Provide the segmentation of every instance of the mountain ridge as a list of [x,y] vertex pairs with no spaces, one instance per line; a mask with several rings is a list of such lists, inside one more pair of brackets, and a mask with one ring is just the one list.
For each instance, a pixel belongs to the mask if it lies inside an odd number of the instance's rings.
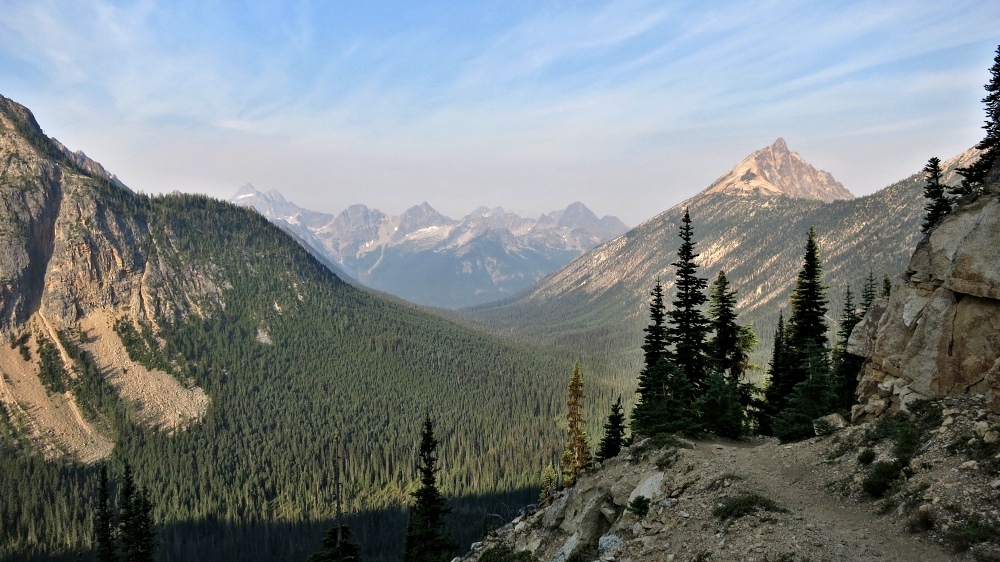
[[[722,269],[737,293],[740,322],[751,324],[762,342],[753,358],[758,365],[766,365],[779,311],[787,308],[809,227],[816,226],[830,302],[829,323],[834,327],[841,311],[844,287],[849,283],[856,295],[871,268],[879,280],[884,272],[894,277],[903,272],[919,236],[924,204],[922,173],[917,173],[873,194],[857,198],[825,201],[751,192],[735,194],[709,188],[642,223],[624,235],[582,255],[525,292],[501,302],[459,311],[468,322],[508,335],[582,353],[601,364],[602,374],[615,381],[626,397],[639,366],[642,331],[647,322],[648,294],[658,277],[663,283],[668,303],[673,297],[674,263],[678,244],[677,227],[685,210],[690,210],[701,276],[711,279]],[[972,149],[943,163],[944,182],[956,182],[955,169],[977,157],[978,151]],[[723,177],[737,175],[739,164]]]
[[544,214],[535,220],[497,207],[481,206],[457,221],[440,213],[425,201],[394,217],[361,204],[351,205],[335,216],[301,208],[274,191],[260,192],[248,184],[240,189],[230,200],[236,204],[252,206],[275,223],[292,232],[361,284],[422,305],[446,308],[457,308],[499,299],[524,289],[581,253],[624,232],[628,227],[612,216],[598,217],[582,203],[574,202],[564,209]]

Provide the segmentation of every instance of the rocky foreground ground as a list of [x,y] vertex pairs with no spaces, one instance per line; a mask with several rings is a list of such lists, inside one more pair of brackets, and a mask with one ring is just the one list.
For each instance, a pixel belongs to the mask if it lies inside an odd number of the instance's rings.
[[474,546],[465,560],[620,561],[889,561],[1000,560],[1000,420],[988,414],[984,395],[973,395],[920,403],[908,414],[882,417],[879,422],[849,426],[803,442],[788,444],[762,438],[741,442],[708,439],[692,441],[664,437],[642,441],[601,465],[572,488],[554,495],[541,507],[517,518]]

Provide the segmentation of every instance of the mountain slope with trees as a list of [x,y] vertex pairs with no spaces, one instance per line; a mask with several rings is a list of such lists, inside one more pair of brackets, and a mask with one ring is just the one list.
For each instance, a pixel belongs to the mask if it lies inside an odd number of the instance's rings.
[[[98,467],[74,462],[74,453],[7,392],[22,380],[42,374],[39,351],[46,340],[59,352],[46,354],[52,387],[39,399],[78,408],[80,424],[114,441],[114,450],[103,462],[117,475],[126,463],[132,467],[135,483],[149,492],[160,538],[159,560],[224,559],[301,560],[316,548],[334,516],[334,435],[343,439],[346,517],[369,560],[397,555],[405,521],[404,508],[416,479],[416,432],[425,413],[437,419],[440,467],[438,481],[467,540],[486,510],[531,501],[539,474],[562,439],[551,420],[561,412],[566,362],[371,294],[343,283],[301,246],[255,211],[200,196],[174,194],[149,198],[79,168],[46,137],[25,108],[0,97],[0,197],[5,202],[0,245],[11,249],[3,263],[2,331],[12,343],[3,360],[20,362],[17,376],[5,372],[0,413],[0,522],[0,559],[70,558],[93,547],[91,524],[98,497]],[[143,401],[129,398],[114,383],[119,373],[92,346],[93,332],[80,328],[95,315],[111,315],[118,321],[102,338],[118,338],[134,364],[186,387],[202,389],[209,399],[204,417],[170,430],[142,422]],[[49,461],[42,458],[32,434],[52,437]]]
[[[628,388],[641,363],[640,343],[646,320],[648,294],[658,278],[663,282],[664,300],[675,299],[674,264],[678,259],[675,241],[685,211],[689,211],[696,233],[702,275],[710,280],[723,270],[732,289],[738,291],[737,308],[742,323],[750,324],[762,342],[752,357],[754,364],[763,365],[769,356],[780,309],[788,310],[789,298],[801,261],[802,241],[813,226],[823,258],[825,281],[829,286],[830,310],[840,310],[847,285],[857,292],[870,271],[895,278],[902,273],[920,232],[925,206],[923,172],[918,173],[866,197],[828,202],[753,192],[703,192],[585,254],[517,298],[462,311],[464,319],[495,331],[557,347],[586,350],[602,377],[616,379],[620,389]],[[974,160],[979,152],[973,149],[942,163],[942,183],[957,183],[956,169]],[[773,185],[782,186],[781,178],[774,178]]]

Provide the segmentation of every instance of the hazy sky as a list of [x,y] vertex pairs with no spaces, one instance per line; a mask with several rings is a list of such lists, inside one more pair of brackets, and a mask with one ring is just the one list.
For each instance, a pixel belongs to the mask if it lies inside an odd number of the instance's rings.
[[226,199],[248,181],[261,190],[276,189],[300,205],[332,213],[359,202],[394,214],[423,201],[456,218],[483,204],[533,212],[553,211],[579,199],[599,214],[615,214],[633,226],[701,190],[751,152],[783,136],[791,148],[859,195],[871,192],[918,170],[930,156],[951,157],[982,139],[983,88],[1000,36],[1000,1],[864,2],[473,1],[448,2],[335,0],[313,2],[0,0],[0,93],[31,108],[45,131],[74,150],[82,149],[139,192],[194,191]]

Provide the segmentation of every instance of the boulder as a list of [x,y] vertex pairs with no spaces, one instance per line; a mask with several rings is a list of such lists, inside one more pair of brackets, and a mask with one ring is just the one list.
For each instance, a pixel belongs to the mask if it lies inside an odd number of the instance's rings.
[[628,497],[627,504],[632,502],[637,496],[643,496],[651,500],[655,499],[662,494],[661,490],[664,477],[664,472],[655,472],[643,478],[639,484],[635,487]]

